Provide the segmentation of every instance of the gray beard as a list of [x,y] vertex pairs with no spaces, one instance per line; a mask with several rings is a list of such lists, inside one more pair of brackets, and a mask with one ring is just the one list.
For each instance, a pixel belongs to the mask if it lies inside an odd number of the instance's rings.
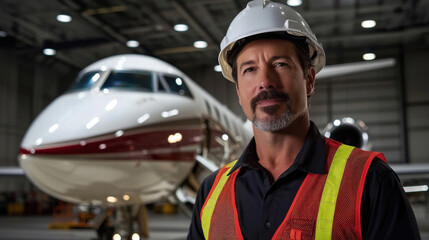
[[[272,132],[276,132],[283,129],[287,127],[292,123],[294,119],[294,115],[293,114],[290,110],[288,107],[286,111],[281,116],[265,120],[257,119],[255,111],[253,114],[253,119],[252,121],[256,128],[257,128],[262,131]],[[273,114],[276,108],[275,106],[271,107],[266,107],[262,110],[268,114]]]

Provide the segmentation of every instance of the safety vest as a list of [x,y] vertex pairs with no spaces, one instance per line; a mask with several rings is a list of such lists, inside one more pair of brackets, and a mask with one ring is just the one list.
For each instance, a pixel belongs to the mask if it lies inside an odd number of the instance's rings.
[[[326,158],[325,169],[329,169],[328,174],[318,174],[308,173],[300,187],[283,221],[276,231],[272,239],[287,239],[291,240],[318,239],[362,239],[360,212],[362,196],[367,173],[373,159],[377,157],[386,162],[384,155],[380,153],[366,151],[343,144],[331,139],[326,139]],[[209,194],[201,210],[200,216],[205,239],[221,240],[230,239],[243,239],[239,222],[235,198],[235,182],[239,169],[229,174],[236,161],[234,161],[220,169]]]

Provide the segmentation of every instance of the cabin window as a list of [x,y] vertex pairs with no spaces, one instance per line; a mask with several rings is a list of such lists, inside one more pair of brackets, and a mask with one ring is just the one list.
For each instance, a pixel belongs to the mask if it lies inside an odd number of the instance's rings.
[[232,131],[232,128],[231,130],[230,125],[227,117],[225,116],[227,115],[223,115],[226,126],[226,129],[227,127],[228,131]]
[[163,76],[167,84],[170,89],[171,93],[175,93],[178,94],[182,96],[186,96],[192,98],[191,92],[189,90],[185,82],[181,77],[175,76],[165,76],[167,75]]
[[208,115],[211,116],[211,108],[207,100],[205,100],[205,104],[207,109]]
[[215,107],[214,107],[216,115],[218,121],[221,122],[220,114],[218,109]]
[[87,72],[83,74],[79,74],[75,81],[75,83],[70,87],[69,91],[80,90],[90,89],[92,85],[96,83],[100,78],[101,77],[101,73],[97,71],[90,71],[92,72]]
[[152,75],[150,72],[140,71],[112,71],[109,76],[106,80],[101,89],[108,88],[121,88],[133,90],[142,91],[153,92],[153,86]]

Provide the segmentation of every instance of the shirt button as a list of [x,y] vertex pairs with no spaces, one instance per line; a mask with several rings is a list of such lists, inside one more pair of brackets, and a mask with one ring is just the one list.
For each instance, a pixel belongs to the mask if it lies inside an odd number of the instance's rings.
[[271,223],[270,222],[266,222],[265,225],[266,228],[270,228],[271,227]]

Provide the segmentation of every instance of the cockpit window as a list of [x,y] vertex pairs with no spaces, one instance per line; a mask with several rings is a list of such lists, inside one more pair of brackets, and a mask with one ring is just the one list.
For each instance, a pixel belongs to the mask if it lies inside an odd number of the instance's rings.
[[101,76],[100,72],[96,71],[92,71],[80,75],[76,78],[75,83],[70,87],[69,91],[80,90],[88,89],[92,87],[91,86],[99,80]]
[[186,96],[192,98],[192,95],[185,83],[183,79],[177,76],[163,76],[169,88],[172,93],[176,93],[182,96]]
[[150,72],[140,71],[112,71],[106,80],[101,89],[110,88],[122,88],[142,91],[146,91],[153,92],[153,86],[152,75]]

